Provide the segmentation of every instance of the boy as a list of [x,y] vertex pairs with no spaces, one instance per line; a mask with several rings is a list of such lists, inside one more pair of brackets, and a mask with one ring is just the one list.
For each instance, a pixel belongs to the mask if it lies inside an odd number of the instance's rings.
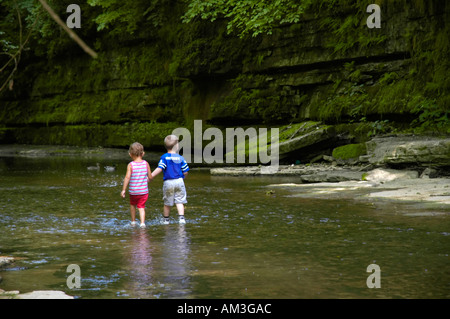
[[183,157],[176,152],[179,150],[178,137],[174,135],[169,135],[164,139],[164,143],[167,153],[161,156],[158,166],[152,173],[152,177],[154,177],[163,171],[163,191],[164,209],[163,213],[164,219],[164,224],[169,224],[169,217],[171,206],[176,205],[179,217],[180,224],[185,224],[184,211],[184,204],[187,203],[186,196],[186,191],[184,183],[184,177],[187,176],[189,169],[188,165]]
[[143,146],[140,143],[136,142],[129,147],[129,154],[133,161],[128,164],[126,175],[124,179],[123,189],[121,193],[121,197],[125,198],[126,189],[129,184],[130,204],[130,210],[132,222],[130,223],[134,226],[136,224],[135,218],[136,214],[136,207],[138,208],[140,217],[140,227],[145,228],[145,204],[148,198],[148,182],[153,179],[152,173],[149,165],[147,161],[143,160],[144,152]]

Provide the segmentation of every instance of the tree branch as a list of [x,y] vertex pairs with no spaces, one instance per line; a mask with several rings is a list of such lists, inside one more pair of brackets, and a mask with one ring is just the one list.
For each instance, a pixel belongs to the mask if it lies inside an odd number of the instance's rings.
[[[3,84],[0,88],[0,93],[8,84],[12,89],[12,85],[10,81],[11,81],[14,74],[17,70],[18,66],[18,60],[15,55],[13,56],[12,56],[11,60],[14,60],[15,64],[14,68],[9,75]],[[9,65],[9,62],[8,63]]]
[[94,51],[80,38],[78,36],[73,30],[67,27],[67,26],[53,10],[46,2],[45,0],[39,0],[39,1],[44,8],[56,22],[60,25],[79,46],[87,53],[93,58],[97,58],[98,54]]
[[26,44],[29,40],[33,30],[38,20],[39,16],[37,16],[24,42],[23,42],[23,29],[20,12],[19,8],[16,1],[14,1],[18,17],[20,31],[19,29],[19,47],[16,53],[12,54],[5,52],[0,52],[2,54],[10,56],[10,58],[2,68],[0,69],[0,73],[4,71],[11,62],[14,61],[15,65],[13,69],[9,75],[0,88],[0,93],[8,84],[11,91],[12,89],[12,79],[15,72],[17,71],[19,62],[21,57],[21,54]]

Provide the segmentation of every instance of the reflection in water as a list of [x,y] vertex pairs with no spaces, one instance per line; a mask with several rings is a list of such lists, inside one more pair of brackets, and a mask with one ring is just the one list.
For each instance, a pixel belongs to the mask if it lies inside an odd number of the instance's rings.
[[165,225],[165,235],[162,244],[162,249],[163,253],[161,259],[162,263],[161,268],[165,273],[164,280],[166,285],[168,285],[168,293],[165,297],[178,298],[186,298],[191,292],[190,286],[189,259],[189,239],[185,229],[185,225]]
[[127,295],[133,298],[187,298],[191,292],[190,276],[189,269],[189,240],[184,225],[164,225],[164,230],[162,238],[158,238],[150,235],[151,230],[138,228],[134,229],[131,238],[131,245],[129,252],[125,254],[125,259],[129,267],[129,281],[126,285]]
[[130,264],[130,277],[129,288],[132,297],[139,298],[143,298],[147,297],[147,289],[153,285],[153,264],[152,255],[153,249],[148,232],[143,229],[137,228],[133,231],[131,238],[132,238],[132,244],[129,255],[125,257]]

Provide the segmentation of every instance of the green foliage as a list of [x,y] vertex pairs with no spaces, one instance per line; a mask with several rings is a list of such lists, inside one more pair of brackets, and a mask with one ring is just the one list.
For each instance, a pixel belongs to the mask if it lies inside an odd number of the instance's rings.
[[189,0],[187,10],[182,19],[185,24],[199,18],[213,22],[219,19],[226,19],[228,33],[237,33],[242,39],[248,35],[255,37],[260,34],[271,34],[278,25],[295,23],[299,22],[304,11],[312,2],[312,0],[265,0],[251,1],[229,0],[214,0],[210,1],[198,0]]
[[101,7],[101,13],[93,19],[97,24],[97,31],[108,30],[111,36],[117,35],[123,33],[130,34],[134,34],[143,22],[148,21],[155,27],[160,26],[164,20],[162,16],[158,14],[158,9],[164,6],[167,1],[161,0],[146,1],[140,0],[134,0],[131,6],[129,2],[118,0],[87,0],[87,3],[92,6]]
[[176,123],[171,122],[167,123],[141,123],[109,124],[102,125],[96,124],[64,125],[66,126],[57,125],[46,127],[33,127],[35,126],[13,128],[8,130],[0,130],[0,139],[2,134],[11,133],[14,137],[14,142],[24,144],[37,144],[86,146],[91,147],[99,146],[112,147],[122,147],[127,146],[138,140],[145,146],[161,146],[165,136],[171,133],[180,124]]
[[[76,3],[81,7],[82,17],[82,28],[74,31],[83,39],[98,39],[88,45],[95,43],[96,50],[106,47],[114,46],[115,42],[107,40],[114,39],[128,40],[130,35],[141,36],[155,35],[168,19],[172,19],[173,13],[177,15],[177,20],[181,14],[171,8],[172,0],[136,0],[130,3],[118,0],[84,0]],[[72,51],[77,45],[55,22],[36,0],[1,0],[0,5],[0,49],[5,50],[18,47],[19,39],[19,25],[16,8],[18,8],[22,19],[23,32],[30,30],[32,25],[36,26],[33,34],[34,42],[31,46],[35,54],[52,58],[64,53]],[[68,14],[66,10],[68,5],[75,2],[71,0],[47,0],[48,4],[64,22]]]
[[[409,103],[409,108],[412,114],[414,114],[418,117],[412,121],[411,125],[419,132],[430,132],[450,134],[450,122],[448,116],[450,101],[450,78],[448,75],[450,71],[450,45],[448,36],[450,33],[450,24],[445,20],[448,15],[443,14],[441,18],[433,19],[431,27],[432,32],[425,35],[420,32],[414,32],[414,30],[407,30],[405,37],[409,43],[412,60],[414,64],[413,75],[420,85],[416,90],[417,94],[413,97]],[[417,0],[416,7],[422,2],[421,11],[429,10],[434,3]]]
[[370,130],[367,134],[367,137],[373,137],[373,136],[385,134],[391,132],[393,129],[390,124],[390,120],[376,120],[375,122],[369,123]]
[[[292,108],[283,92],[276,88],[270,89],[271,88],[261,89],[264,85],[266,77],[262,75],[255,75],[241,74],[235,79],[229,81],[232,87],[231,92],[223,99],[214,103],[211,108],[213,114],[219,117],[228,116],[232,114],[243,119],[254,119],[261,120],[266,123],[273,123],[292,118],[296,111]],[[306,99],[301,96],[300,100]]]
[[18,69],[22,54],[29,39],[30,30],[27,27],[25,19],[26,15],[32,8],[32,1],[27,1],[19,2],[11,0],[0,0],[0,92],[10,83]]
[[0,42],[2,45],[3,51],[7,51],[18,48],[20,34],[19,32],[22,24],[22,37],[27,30],[27,26],[31,26],[32,22],[28,17],[35,9],[34,0],[28,0],[18,1],[10,0],[1,0],[0,3],[0,38]]
[[399,77],[397,73],[395,72],[390,72],[383,74],[383,75],[378,82],[382,85],[389,85],[393,83],[399,79]]
[[[335,54],[345,54],[352,50],[360,49],[365,49],[379,45],[386,41],[387,37],[386,35],[380,32],[376,32],[364,26],[365,20],[360,18],[365,16],[365,6],[360,2],[355,2],[352,4],[347,4],[347,7],[351,13],[351,14],[339,12],[339,10],[335,11],[327,12],[325,16],[320,19],[320,27],[331,32],[333,36],[327,41],[326,46],[332,49]],[[346,3],[346,1],[338,1],[342,2]]]
[[352,120],[359,120],[359,118],[365,115],[372,105],[370,97],[366,91],[364,85],[352,84],[351,86],[340,91],[340,93],[333,95],[331,91],[326,101],[318,106],[314,113],[319,119],[325,121],[338,122],[345,118],[351,118]]
[[[57,24],[37,0],[2,0],[0,3],[0,29],[2,32],[1,39],[3,44],[13,45],[18,48],[21,38],[23,41],[30,31],[31,37],[24,50],[37,56],[43,56],[48,58],[52,58],[63,52],[67,53],[73,50],[77,45]],[[90,8],[84,1],[79,4],[82,11],[82,28],[75,31],[82,38],[89,36],[93,24],[92,19],[95,14],[95,10],[89,10]],[[74,2],[71,0],[47,0],[48,4],[59,17],[64,21],[68,14],[66,11],[68,5]]]
[[419,116],[411,123],[415,128],[417,132],[432,132],[444,134],[450,134],[450,128],[449,109],[442,108],[436,103],[436,99],[423,99],[422,101],[418,102],[414,108],[411,111]]

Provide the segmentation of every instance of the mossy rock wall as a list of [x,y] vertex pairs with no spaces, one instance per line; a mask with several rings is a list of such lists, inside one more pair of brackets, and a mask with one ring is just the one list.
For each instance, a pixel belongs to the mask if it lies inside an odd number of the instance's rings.
[[[105,44],[95,60],[84,54],[69,53],[44,61],[28,60],[35,67],[26,67],[14,84],[21,89],[0,96],[0,142],[102,146],[124,146],[136,139],[144,141],[147,147],[159,147],[164,136],[174,128],[191,125],[195,118],[219,127],[249,125],[273,127],[306,121],[320,121],[326,124],[343,124],[350,128],[352,124],[379,121],[407,125],[419,115],[423,115],[422,122],[439,119],[448,112],[450,80],[448,76],[450,48],[448,41],[450,4],[446,1],[396,1],[381,1],[382,24],[380,29],[367,29],[365,5],[361,4],[308,13],[300,23],[279,28],[274,34],[244,39],[227,34],[224,22],[199,21],[188,24],[172,22],[156,37],[130,39],[125,42]],[[450,133],[449,127],[443,127],[441,132]],[[441,120],[444,126],[450,122]]]

